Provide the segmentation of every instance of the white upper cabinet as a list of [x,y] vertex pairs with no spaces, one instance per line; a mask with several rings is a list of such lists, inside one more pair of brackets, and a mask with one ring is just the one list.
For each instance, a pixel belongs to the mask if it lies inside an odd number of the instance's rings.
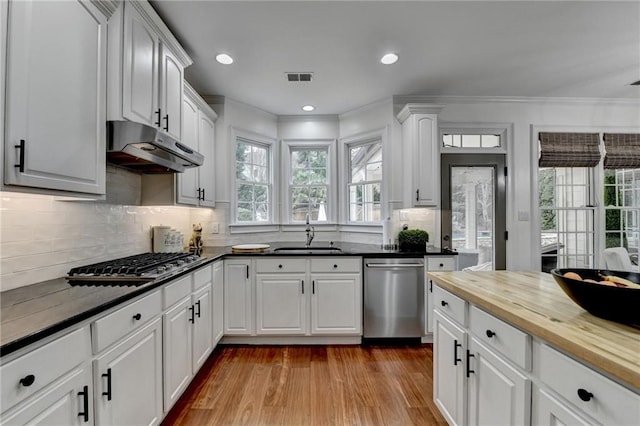
[[147,2],[123,2],[122,6],[117,9],[109,20],[109,71],[107,107],[109,120],[119,120],[126,119],[155,127],[178,140],[182,140],[182,121],[183,71],[192,61]]
[[408,207],[439,206],[440,164],[440,153],[438,137],[438,115],[443,107],[439,105],[409,103],[404,106],[397,116],[398,120],[402,125],[403,175],[405,184],[403,188],[403,206]]
[[22,0],[8,2],[8,17],[6,55],[5,153],[4,184],[92,194],[105,194],[106,118],[105,108],[107,59],[107,19],[91,2],[81,1],[50,2]]
[[204,157],[204,164],[196,168],[187,169],[184,173],[176,175],[177,183],[177,190],[176,199],[177,203],[205,207],[215,207],[215,176],[214,163],[215,128],[216,114],[197,93],[185,82],[184,86],[183,113],[183,120],[182,143],[192,149],[201,153]]

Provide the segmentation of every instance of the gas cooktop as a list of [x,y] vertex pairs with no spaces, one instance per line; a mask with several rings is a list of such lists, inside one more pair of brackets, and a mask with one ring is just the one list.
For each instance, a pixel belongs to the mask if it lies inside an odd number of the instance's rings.
[[70,285],[140,285],[158,279],[164,278],[196,267],[207,259],[188,253],[144,253],[131,256],[74,268],[69,271],[66,277]]

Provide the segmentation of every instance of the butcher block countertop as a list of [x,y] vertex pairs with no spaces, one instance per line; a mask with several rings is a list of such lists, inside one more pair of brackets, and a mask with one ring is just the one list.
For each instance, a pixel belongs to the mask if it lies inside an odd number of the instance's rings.
[[526,332],[595,367],[621,382],[640,390],[640,327],[629,326],[595,317],[573,302],[561,289],[549,273],[530,271],[479,271],[477,272],[434,272],[428,274],[439,286],[506,321]]

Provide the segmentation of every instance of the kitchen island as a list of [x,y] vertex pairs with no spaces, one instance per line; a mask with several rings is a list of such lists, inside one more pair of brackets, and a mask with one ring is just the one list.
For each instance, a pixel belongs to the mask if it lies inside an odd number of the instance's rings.
[[[557,420],[572,423],[578,422],[610,424],[636,424],[640,419],[640,328],[594,317],[572,301],[561,289],[550,274],[531,271],[482,271],[478,272],[431,272],[427,278],[433,282],[436,324],[434,342],[434,400],[450,423],[484,423],[503,420],[510,416],[517,423],[547,424]],[[450,386],[452,375],[456,377],[456,386]]]

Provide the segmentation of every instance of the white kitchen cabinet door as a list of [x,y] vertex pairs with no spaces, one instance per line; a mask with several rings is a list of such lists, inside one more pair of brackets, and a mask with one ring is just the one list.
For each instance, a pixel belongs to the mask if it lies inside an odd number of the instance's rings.
[[404,181],[412,184],[404,186],[403,200],[405,207],[438,206],[440,202],[439,198],[440,188],[440,143],[438,139],[438,114],[443,106],[423,104],[406,104],[397,116],[402,125]]
[[163,376],[164,396],[164,411],[167,412],[179,398],[190,382],[192,377],[192,335],[191,310],[192,304],[189,296],[163,314],[163,362],[164,372]]
[[183,97],[183,67],[176,57],[167,46],[161,43],[160,48],[161,67],[160,72],[160,105],[162,117],[160,126],[163,132],[177,140],[181,140],[182,136],[182,119]]
[[[195,102],[185,96],[183,103],[183,127],[181,143],[194,150],[199,152],[199,109]],[[200,195],[198,179],[200,167],[188,168],[182,173],[176,174],[178,192],[176,199],[177,203],[197,206],[199,203],[199,195]],[[205,156],[205,165],[208,159]]]
[[267,334],[284,335],[290,334],[303,335],[307,333],[307,294],[311,291],[310,284],[306,278],[306,274],[256,274],[256,322],[257,334],[263,335]]
[[0,423],[7,425],[84,425],[93,423],[93,390],[90,365],[84,364],[75,369],[51,386],[26,401],[15,409],[3,414]]
[[198,185],[201,190],[201,198],[199,204],[202,207],[215,207],[215,125],[213,121],[201,111],[199,113],[199,151],[205,158],[203,165],[198,168]]
[[360,335],[362,331],[362,286],[360,274],[312,274],[311,317],[311,333],[315,335],[326,334],[332,335],[341,334]]
[[467,357],[468,383],[468,425],[493,425],[497,426],[522,425],[529,423],[531,412],[531,382],[529,378],[503,360],[491,350],[474,338],[470,338],[469,347],[470,357]]
[[536,396],[534,404],[535,416],[532,422],[533,425],[570,425],[587,426],[595,424],[586,420],[576,413],[565,403],[559,400],[543,389],[536,390]]
[[145,20],[137,9],[131,3],[124,3],[124,43],[122,81],[122,113],[124,118],[140,123],[155,127],[161,127],[162,112],[159,107],[158,95],[159,59],[159,38],[157,34]]
[[218,261],[213,264],[212,300],[212,323],[213,345],[215,346],[224,335],[224,292],[223,288],[224,282],[224,274],[223,261]]
[[250,274],[250,260],[224,260],[224,335],[249,335],[253,334],[253,317],[252,312],[253,308],[252,293],[252,288]]
[[211,284],[207,284],[205,287],[195,292],[192,298],[192,304],[194,312],[192,326],[193,332],[192,371],[195,375],[211,353],[213,345],[212,329],[211,300]]
[[434,342],[433,346],[434,366],[433,388],[434,396],[434,401],[447,421],[451,425],[465,425],[466,399],[465,354],[467,333],[435,310],[434,315]]
[[162,389],[162,320],[158,317],[111,349],[94,359],[95,415],[96,425],[156,425],[161,421],[163,412]]
[[7,45],[6,98],[5,180],[5,184],[95,194],[105,194],[106,166],[106,81],[107,25],[105,16],[89,2],[79,1],[51,2],[22,0],[9,2]]

